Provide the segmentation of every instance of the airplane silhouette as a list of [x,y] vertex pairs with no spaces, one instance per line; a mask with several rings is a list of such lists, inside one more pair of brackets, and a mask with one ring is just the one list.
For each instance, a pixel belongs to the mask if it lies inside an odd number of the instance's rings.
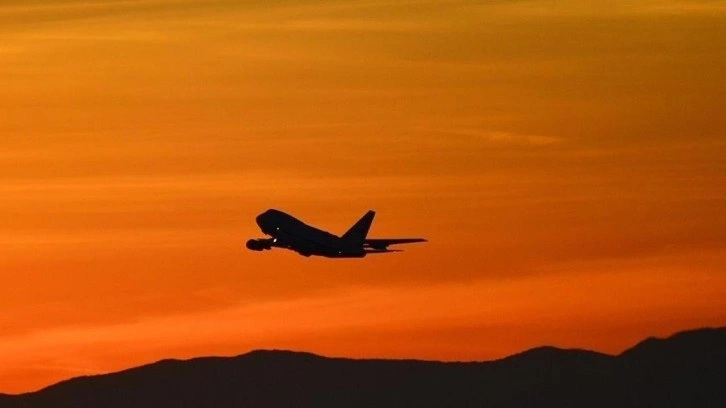
[[307,257],[313,255],[334,258],[360,258],[372,253],[380,253],[399,252],[399,250],[388,249],[388,245],[422,242],[427,241],[422,238],[372,239],[366,238],[375,214],[375,211],[369,211],[344,234],[340,237],[325,231],[310,226],[290,215],[276,209],[269,209],[256,217],[256,221],[262,232],[272,238],[249,239],[245,245],[249,250],[258,251],[270,250],[274,247],[289,249]]

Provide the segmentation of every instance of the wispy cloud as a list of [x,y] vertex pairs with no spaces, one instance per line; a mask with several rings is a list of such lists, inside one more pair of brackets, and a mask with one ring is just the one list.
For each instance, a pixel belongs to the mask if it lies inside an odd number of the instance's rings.
[[557,144],[564,142],[564,138],[535,134],[526,134],[504,131],[496,131],[479,129],[461,128],[454,128],[450,129],[442,128],[420,128],[420,130],[445,135],[473,138],[482,142],[497,145],[530,146],[545,146]]
[[484,12],[531,18],[586,17],[594,17],[621,18],[631,16],[656,16],[726,14],[726,2],[719,0],[643,0],[639,1],[625,0],[613,0],[608,2],[608,6],[604,9],[601,2],[594,0],[561,0],[557,1],[537,0],[526,0],[515,2],[470,2],[466,7]]

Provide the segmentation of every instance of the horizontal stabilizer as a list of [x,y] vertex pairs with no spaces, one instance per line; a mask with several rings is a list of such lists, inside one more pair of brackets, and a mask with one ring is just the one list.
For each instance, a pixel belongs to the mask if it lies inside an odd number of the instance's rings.
[[366,254],[375,254],[386,253],[399,252],[403,252],[403,250],[393,249],[374,249],[366,248],[365,251]]
[[427,240],[423,238],[398,238],[396,239],[366,239],[364,242],[364,247],[369,248],[381,250],[385,250],[390,245],[402,244],[423,242],[427,242]]

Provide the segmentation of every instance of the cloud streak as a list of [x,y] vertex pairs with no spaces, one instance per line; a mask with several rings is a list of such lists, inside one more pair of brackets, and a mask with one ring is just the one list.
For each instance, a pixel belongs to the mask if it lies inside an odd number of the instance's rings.
[[490,143],[495,145],[534,146],[548,146],[563,143],[564,139],[559,137],[528,134],[524,134],[502,131],[491,131],[476,129],[434,129],[422,128],[423,131],[456,136],[461,136],[473,138],[480,141]]

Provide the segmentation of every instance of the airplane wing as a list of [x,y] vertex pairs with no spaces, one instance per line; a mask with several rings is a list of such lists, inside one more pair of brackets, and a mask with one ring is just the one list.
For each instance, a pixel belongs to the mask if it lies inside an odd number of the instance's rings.
[[364,244],[364,248],[369,248],[377,250],[386,250],[389,245],[404,244],[409,243],[426,242],[427,240],[423,238],[398,238],[396,239],[365,239]]

